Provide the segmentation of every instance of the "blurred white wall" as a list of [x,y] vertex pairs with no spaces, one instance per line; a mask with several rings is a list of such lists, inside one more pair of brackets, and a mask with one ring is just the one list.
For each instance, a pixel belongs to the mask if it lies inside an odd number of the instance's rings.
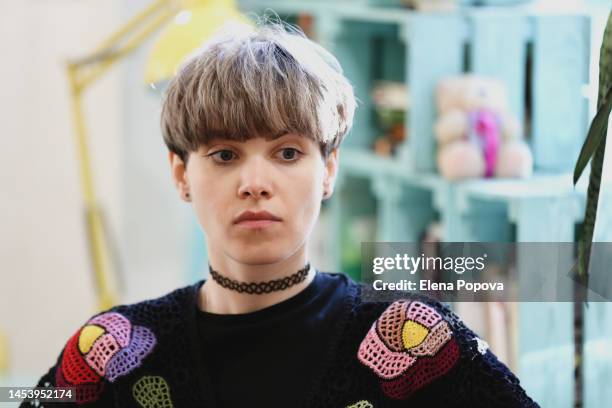
[[[13,374],[41,373],[52,364],[66,340],[94,310],[93,286],[86,253],[83,217],[71,118],[70,103],[64,65],[66,57],[82,55],[111,27],[117,24],[120,1],[18,1],[0,0],[0,76],[2,80],[0,106],[1,152],[0,173],[0,329],[8,338],[10,350],[10,369]],[[119,140],[121,125],[120,72],[114,71],[92,89],[87,99],[88,124],[91,130],[91,148],[95,153],[96,176],[100,195],[112,221],[118,226],[120,197],[119,179],[120,171]]]

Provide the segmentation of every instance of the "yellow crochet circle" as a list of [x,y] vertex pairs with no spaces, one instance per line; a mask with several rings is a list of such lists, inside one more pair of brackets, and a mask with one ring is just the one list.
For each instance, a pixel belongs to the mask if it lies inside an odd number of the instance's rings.
[[411,320],[407,320],[403,326],[402,331],[402,337],[403,343],[405,348],[409,349],[417,346],[423,342],[429,333],[429,331],[427,328],[420,324]]
[[93,325],[87,325],[82,329],[80,334],[78,343],[79,349],[81,353],[86,354],[91,348],[93,344],[105,331],[101,327]]

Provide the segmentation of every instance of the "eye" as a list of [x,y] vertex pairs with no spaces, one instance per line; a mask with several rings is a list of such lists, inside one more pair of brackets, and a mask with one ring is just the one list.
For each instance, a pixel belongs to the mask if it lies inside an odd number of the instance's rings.
[[285,161],[289,161],[290,162],[298,160],[300,155],[302,154],[300,151],[294,148],[284,148],[279,151],[280,155],[280,158]]
[[219,150],[208,155],[208,156],[212,157],[215,162],[220,163],[227,163],[229,162],[236,157],[236,155],[233,151],[225,149],[221,150]]

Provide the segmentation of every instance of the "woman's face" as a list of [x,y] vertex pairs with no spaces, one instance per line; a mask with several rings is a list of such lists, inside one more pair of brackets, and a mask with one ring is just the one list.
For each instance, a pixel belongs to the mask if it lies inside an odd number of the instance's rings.
[[179,157],[170,153],[174,179],[183,198],[192,202],[199,222],[206,234],[210,256],[224,256],[243,264],[258,265],[280,262],[305,249],[305,245],[319,214],[321,202],[326,190],[331,195],[337,171],[338,153],[334,150],[324,163],[318,144],[310,139],[293,134],[286,134],[276,139],[253,138],[243,142],[220,139],[213,141],[190,154],[186,169]]

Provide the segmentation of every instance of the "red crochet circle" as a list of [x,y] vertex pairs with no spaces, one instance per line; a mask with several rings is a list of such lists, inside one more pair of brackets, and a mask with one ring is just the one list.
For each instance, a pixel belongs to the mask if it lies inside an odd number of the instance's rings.
[[418,390],[424,387],[445,374],[454,366],[459,357],[459,349],[454,337],[434,356],[430,357],[419,357],[414,365],[409,368],[406,373],[396,379],[389,381],[383,381],[382,386],[383,392],[391,398],[396,399],[404,399],[408,397]]
[[102,378],[90,368],[78,348],[78,342],[81,331],[81,329],[74,334],[65,347],[62,359],[61,365],[63,372],[65,378],[69,384],[76,385],[88,383],[98,383]]

